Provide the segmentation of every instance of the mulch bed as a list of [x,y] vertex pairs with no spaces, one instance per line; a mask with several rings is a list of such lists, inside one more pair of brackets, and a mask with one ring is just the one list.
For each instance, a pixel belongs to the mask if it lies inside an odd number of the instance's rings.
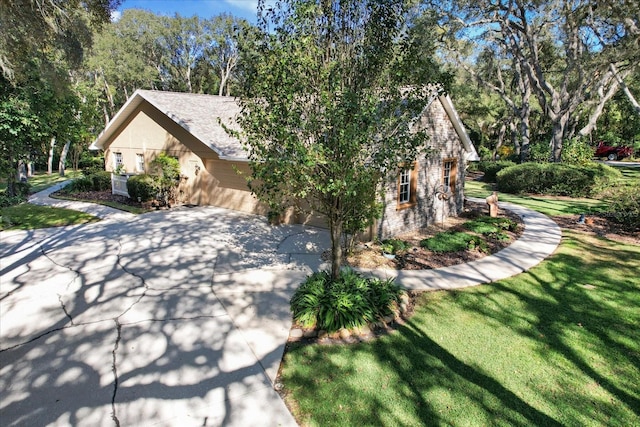
[[396,237],[409,243],[411,248],[397,255],[395,259],[389,260],[383,256],[380,245],[371,242],[362,244],[355,248],[354,253],[348,257],[347,263],[353,267],[374,269],[383,268],[402,270],[414,270],[433,269],[465,263],[476,260],[497,252],[508,246],[522,234],[523,230],[522,221],[518,216],[507,210],[501,210],[499,217],[507,217],[519,224],[515,232],[504,231],[509,237],[508,241],[486,238],[489,252],[482,252],[477,249],[445,253],[437,253],[421,247],[419,243],[423,239],[435,236],[438,232],[449,231],[456,231],[472,233],[462,227],[466,221],[488,214],[486,204],[480,203],[467,202],[463,213],[458,217],[447,218],[444,223],[430,226],[417,232],[400,235]]
[[551,218],[563,229],[577,231],[623,243],[640,245],[640,230],[629,230],[612,220],[608,218],[596,215],[587,215],[584,224],[579,223],[580,215],[551,216]]
[[53,197],[59,196],[60,197],[71,197],[75,199],[89,201],[109,201],[119,203],[125,205],[142,208],[143,204],[121,195],[112,194],[110,190],[106,191],[97,191],[75,192],[71,194],[67,192],[63,189],[56,192],[52,193]]

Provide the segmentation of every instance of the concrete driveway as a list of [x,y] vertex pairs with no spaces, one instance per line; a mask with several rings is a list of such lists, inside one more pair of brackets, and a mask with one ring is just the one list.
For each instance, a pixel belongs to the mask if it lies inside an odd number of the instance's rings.
[[263,218],[211,207],[196,207],[149,213],[141,216],[124,215],[89,225],[24,232],[0,232],[0,422],[3,426],[26,425],[123,426],[296,425],[273,386],[290,327],[289,297],[303,278],[320,266],[320,253],[329,246],[328,234],[322,230],[301,226],[269,227]]

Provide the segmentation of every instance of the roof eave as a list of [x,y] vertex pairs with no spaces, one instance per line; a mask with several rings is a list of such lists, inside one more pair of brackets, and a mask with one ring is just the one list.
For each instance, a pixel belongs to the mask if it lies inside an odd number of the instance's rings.
[[466,152],[465,156],[465,160],[470,161],[479,161],[480,159],[476,150],[466,131],[449,95],[443,94],[438,97],[441,103],[453,125],[455,130],[462,142]]
[[125,121],[134,109],[138,107],[144,98],[138,90],[126,101],[126,102],[123,106],[108,123],[105,128],[92,143],[89,148],[91,150],[97,150],[104,149],[104,144]]

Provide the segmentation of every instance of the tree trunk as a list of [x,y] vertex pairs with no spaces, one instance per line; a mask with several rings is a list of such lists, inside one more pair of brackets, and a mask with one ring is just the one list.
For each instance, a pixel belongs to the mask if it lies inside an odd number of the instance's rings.
[[550,160],[553,162],[561,162],[561,157],[563,145],[563,140],[564,138],[569,117],[569,113],[565,112],[557,117],[557,120],[553,121],[552,137],[550,145],[551,149],[551,155]]
[[604,110],[605,105],[619,90],[621,78],[617,75],[618,79],[612,79],[611,84],[605,94],[604,87],[608,82],[603,79],[597,91],[600,100],[589,117],[588,123],[578,132],[578,135],[583,136],[590,135],[595,128],[598,120]]
[[341,242],[343,229],[343,222],[340,220],[336,220],[334,219],[330,221],[330,227],[332,250],[331,257],[332,261],[331,266],[331,276],[333,280],[337,280],[339,277],[341,268],[342,260],[342,246]]
[[521,163],[527,161],[529,157],[530,147],[530,110],[528,100],[521,110],[520,124],[521,142],[520,159]]
[[631,104],[636,113],[640,115],[640,105],[633,95],[624,81],[624,77],[621,77],[617,69],[613,63],[610,64],[610,69],[612,72],[618,83],[622,88],[624,93]]
[[220,73],[221,80],[219,90],[219,96],[223,96],[224,92],[224,89],[226,85],[227,80],[227,76],[223,69],[221,69],[221,75]]
[[50,142],[50,146],[48,158],[48,167],[47,171],[48,175],[52,175],[53,166],[53,162],[54,150],[56,142],[56,138],[57,137],[53,136]]
[[24,160],[20,160],[18,164],[18,180],[21,182],[27,182],[27,166],[25,161]]
[[498,152],[499,150],[502,146],[504,142],[504,138],[506,133],[506,124],[503,122],[500,127],[498,134],[497,142],[496,145],[495,149],[493,153],[493,160],[495,160],[499,158]]
[[60,156],[59,163],[59,175],[61,176],[65,176],[65,165],[67,154],[68,154],[71,143],[71,141],[67,141],[64,146]]
[[512,145],[514,149],[514,154],[519,156],[521,152],[521,146],[517,133],[517,124],[514,117],[511,121],[510,119],[509,126],[510,134]]

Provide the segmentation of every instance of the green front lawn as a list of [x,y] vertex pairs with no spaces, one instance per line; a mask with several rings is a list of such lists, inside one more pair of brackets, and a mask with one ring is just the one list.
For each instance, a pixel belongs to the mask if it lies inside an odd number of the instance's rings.
[[99,219],[92,215],[73,210],[46,206],[33,205],[28,203],[21,203],[21,204],[3,208],[0,209],[0,231],[16,229],[27,230],[32,229],[82,224],[96,221]]
[[329,426],[383,425],[388,426],[452,425],[469,426],[500,425],[530,425],[621,426],[640,425],[640,287],[638,262],[640,246],[628,245],[567,231],[558,252],[528,272],[496,283],[457,291],[428,292],[421,296],[414,316],[396,332],[372,342],[346,346],[292,345],[285,356],[282,373],[282,380],[289,405],[302,425]]
[[[606,211],[607,205],[600,200],[584,198],[577,198],[550,196],[516,195],[498,192],[499,201],[514,203],[543,213],[550,216],[602,212]],[[487,198],[492,192],[492,184],[475,181],[465,181],[464,195],[470,197]]]
[[[66,172],[66,176],[61,177],[58,172],[54,172],[52,175],[48,175],[44,172],[39,172],[27,179],[31,187],[29,192],[36,193],[52,186],[60,182],[76,178],[83,174],[79,171],[70,170]],[[6,188],[6,180],[0,180],[0,191],[5,190]]]

